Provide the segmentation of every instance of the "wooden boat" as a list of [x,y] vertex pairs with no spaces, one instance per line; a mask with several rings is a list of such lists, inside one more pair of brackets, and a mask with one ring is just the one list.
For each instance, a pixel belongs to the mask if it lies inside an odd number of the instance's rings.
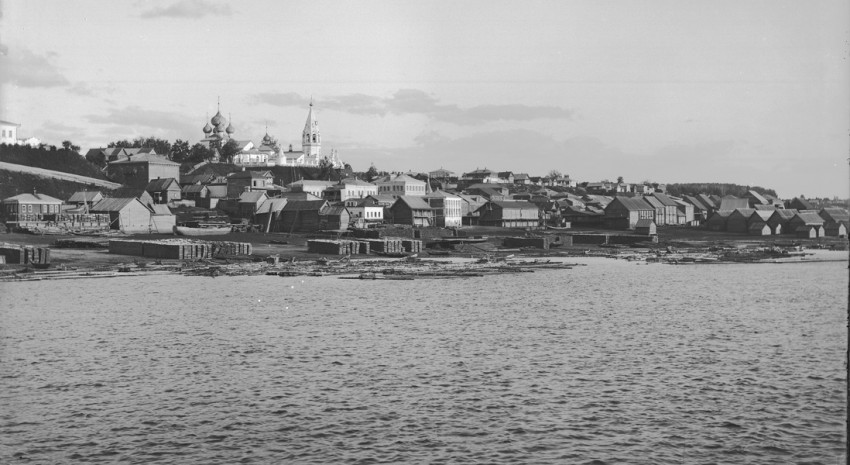
[[180,226],[174,225],[173,230],[174,234],[182,236],[214,236],[225,235],[231,233],[233,229],[229,226],[213,227],[200,227],[196,228],[194,227]]

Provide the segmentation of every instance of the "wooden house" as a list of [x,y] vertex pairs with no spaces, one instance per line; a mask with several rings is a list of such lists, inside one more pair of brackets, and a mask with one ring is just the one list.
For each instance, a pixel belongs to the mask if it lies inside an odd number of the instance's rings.
[[744,197],[749,202],[749,208],[755,208],[759,205],[765,205],[772,206],[771,202],[766,199],[763,195],[751,189],[752,190],[748,190]]
[[[719,205],[718,210],[723,211],[732,211],[740,209],[750,209],[750,205],[748,200],[729,195],[722,197]],[[742,232],[746,231],[745,227]]]
[[822,237],[825,233],[823,226],[824,226],[824,221],[822,217],[816,213],[812,212],[799,212],[788,221],[788,228],[795,232],[798,237],[805,237],[800,234],[803,234],[807,237],[811,234],[811,227],[802,233],[800,228],[803,226],[810,226],[814,227],[815,237]]
[[287,186],[292,192],[302,192],[311,194],[317,198],[321,199],[325,190],[336,184],[334,181],[314,180],[300,180],[292,183]]
[[388,217],[385,216],[392,224],[403,224],[417,226],[433,226],[436,222],[436,209],[432,207],[428,202],[421,197],[417,196],[400,196],[391,207],[387,210]]
[[[767,221],[772,215],[773,211],[754,209],[747,221],[747,228],[748,234],[755,235],[771,235],[773,231],[767,223]],[[766,225],[768,230],[768,234],[763,234],[763,230]],[[755,232],[756,227],[758,227],[759,231]]]
[[537,227],[541,225],[540,214],[538,207],[534,204],[529,202],[515,201],[490,201],[479,208],[480,215],[479,224],[483,226],[494,226],[510,228],[516,228]]
[[288,233],[295,232],[313,232],[320,229],[320,212],[330,204],[325,200],[289,200],[280,213],[279,224],[275,230]]
[[3,207],[3,213],[7,222],[49,221],[54,221],[60,212],[63,204],[62,200],[46,195],[35,192],[31,194],[26,193],[7,198],[2,201]]
[[[659,224],[685,224],[687,218],[685,216],[683,212],[681,215],[679,209],[680,205],[675,202],[675,201],[665,194],[657,192],[645,197],[647,200],[655,198],[663,207],[664,223],[656,223]],[[690,216],[690,221],[693,221],[693,212],[691,209]]]
[[785,202],[785,209],[808,210],[814,210],[815,206],[810,202],[807,199],[795,197],[795,198]]
[[145,188],[155,204],[166,204],[181,199],[181,187],[175,178],[158,178],[150,181]]
[[639,219],[635,226],[635,233],[638,234],[651,236],[653,235],[657,235],[657,227],[653,220],[649,219]]
[[[372,196],[360,199],[350,199],[344,202],[352,220],[359,220],[363,223],[379,223],[383,221],[384,217],[384,206],[379,203],[379,201]],[[391,206],[394,201],[388,205]]]
[[768,236],[772,234],[770,226],[766,223],[762,221],[753,221],[748,227],[748,234],[751,235],[764,236]]
[[713,231],[726,231],[728,219],[732,212],[730,211],[723,211],[717,210],[712,214],[711,214],[704,224],[707,229]]
[[823,227],[809,224],[810,225],[802,225],[795,228],[794,230],[796,237],[800,238],[813,239],[823,236]]
[[[602,226],[604,221],[605,216],[604,213],[579,207],[572,206],[561,208],[560,213],[561,220],[566,224],[567,223],[574,226]],[[626,226],[622,229],[628,229]],[[625,219],[626,223],[629,221]]]
[[98,214],[109,214],[110,229],[119,230],[126,233],[148,233],[153,230],[153,226],[151,222],[152,211],[137,198],[105,198],[92,207],[91,213]]
[[327,206],[319,212],[319,229],[322,230],[343,231],[348,229],[351,219],[350,213],[346,207],[341,205],[339,206]]
[[68,199],[67,204],[77,207],[85,207],[89,209],[95,204],[104,198],[104,195],[99,191],[77,191]]
[[426,195],[422,198],[435,210],[435,225],[439,227],[460,227],[462,224],[462,218],[463,214],[462,207],[463,202],[460,197],[440,190]]
[[274,177],[270,171],[264,170],[244,170],[242,171],[234,172],[227,175],[227,198],[234,199],[239,198],[242,193],[246,191],[254,191],[259,190],[264,191],[275,188],[273,183]]
[[[641,197],[633,197],[617,196],[604,208],[604,215],[606,223],[614,227],[621,229],[634,229],[640,219],[647,219],[654,220],[655,216],[655,209]],[[562,211],[562,216],[569,221],[566,217]],[[578,222],[575,224],[582,224]]]
[[836,207],[823,208],[818,214],[824,219],[824,224],[825,234],[829,236],[846,237],[847,233],[847,228],[850,223],[850,215],[845,209]]
[[778,209],[773,211],[772,211],[770,216],[766,221],[770,227],[773,235],[788,234],[793,234],[794,230],[788,227],[789,220],[795,216],[798,212],[797,210],[789,209]]
[[203,199],[209,198],[210,194],[209,189],[206,185],[194,184],[189,184],[181,187],[181,195],[183,199],[188,200],[196,201],[197,202]]
[[739,208],[731,212],[727,220],[726,231],[733,233],[747,234],[749,229],[749,220],[754,211],[756,210],[747,208]]
[[710,210],[697,196],[691,196],[685,195],[682,200],[692,205],[693,209],[693,216],[696,223],[700,224],[707,220]]
[[112,161],[108,162],[106,169],[110,178],[119,180],[125,185],[138,188],[147,186],[150,181],[159,178],[180,178],[180,165],[169,160],[165,157],[154,153],[145,153],[139,152],[134,154],[128,153],[126,157],[119,157]]
[[239,196],[239,200],[237,204],[238,215],[243,218],[253,218],[258,212],[265,202],[270,200],[265,191],[246,191]]

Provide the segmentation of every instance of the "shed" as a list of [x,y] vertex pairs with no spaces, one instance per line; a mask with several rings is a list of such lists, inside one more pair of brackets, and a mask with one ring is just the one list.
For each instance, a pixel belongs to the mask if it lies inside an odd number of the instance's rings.
[[749,225],[748,230],[748,234],[752,235],[765,236],[769,236],[772,232],[770,226],[766,223],[762,221],[755,221]]
[[103,194],[99,191],[77,191],[68,199],[67,203],[71,205],[77,206],[81,206],[85,205],[89,208],[104,198]]
[[726,230],[729,232],[748,234],[749,218],[753,215],[754,209],[744,208],[740,208],[731,212],[727,220]]
[[326,208],[329,203],[325,200],[289,200],[280,212],[277,229],[278,231],[287,232],[299,231],[300,232],[312,232],[320,229],[320,211]]
[[342,231],[348,229],[351,217],[350,213],[345,206],[327,206],[319,212],[319,228],[322,230],[331,230]]
[[63,202],[59,199],[47,195],[35,193],[25,193],[4,199],[2,203],[4,207],[3,211],[7,220],[16,222],[25,221],[32,221],[53,220],[60,213]]
[[110,219],[110,228],[128,233],[147,233],[152,231],[151,212],[138,198],[105,198],[92,207],[91,213],[99,213],[108,214]]
[[657,227],[654,221],[650,219],[641,219],[636,223],[635,228],[635,234],[647,235],[651,236],[657,234]]
[[388,210],[389,214],[389,220],[396,224],[406,224],[416,226],[433,226],[436,221],[436,211],[426,200],[419,196],[400,196]]
[[770,217],[765,221],[771,228],[774,235],[785,234],[790,234],[794,233],[794,229],[788,227],[788,221],[798,213],[797,210],[789,209],[779,209],[772,211]]
[[711,215],[705,223],[706,229],[713,231],[726,231],[728,219],[732,212],[730,211],[723,211],[717,210]]
[[[604,213],[606,221],[610,224],[619,224],[621,228],[626,229],[634,228],[639,220],[644,219],[654,220],[655,216],[655,209],[641,197],[634,197],[616,196],[605,208]],[[567,219],[569,222],[574,220]],[[577,212],[574,209],[572,213]],[[580,218],[575,219],[580,220]]]
[[537,205],[529,202],[517,201],[490,201],[479,208],[480,216],[479,224],[483,226],[495,226],[511,228],[518,228],[535,227],[540,226],[540,212]]

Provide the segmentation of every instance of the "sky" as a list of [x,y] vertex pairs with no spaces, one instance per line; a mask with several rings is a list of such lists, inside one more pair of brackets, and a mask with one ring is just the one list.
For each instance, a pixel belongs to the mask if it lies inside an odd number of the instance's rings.
[[542,176],[555,169],[579,181],[614,180],[621,175],[626,182],[725,182],[774,188],[781,197],[849,197],[850,189],[850,1],[627,0],[513,1],[484,0],[290,1],[164,0],[160,1],[54,0],[0,0],[0,119],[20,124],[19,137],[36,137],[51,145],[68,139],[85,150],[118,140],[149,136],[198,142],[207,119],[219,109],[234,124],[237,139],[258,142],[266,132],[298,150],[311,97],[321,127],[323,153],[333,149],[356,170],[431,171],[442,167],[460,173],[482,168]]

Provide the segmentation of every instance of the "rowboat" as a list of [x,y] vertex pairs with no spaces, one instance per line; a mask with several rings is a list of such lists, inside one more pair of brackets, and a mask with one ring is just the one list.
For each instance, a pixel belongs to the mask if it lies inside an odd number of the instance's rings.
[[216,236],[225,235],[231,233],[232,229],[230,226],[210,227],[198,227],[198,228],[174,225],[173,230],[174,234],[182,236]]

